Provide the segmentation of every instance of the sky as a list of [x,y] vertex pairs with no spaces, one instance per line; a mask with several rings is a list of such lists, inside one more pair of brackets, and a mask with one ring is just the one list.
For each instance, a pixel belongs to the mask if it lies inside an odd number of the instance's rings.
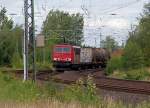
[[[65,11],[70,13],[71,14],[80,12],[79,13],[83,14],[84,18],[84,44],[87,45],[99,47],[100,45],[100,32],[102,36],[101,39],[104,40],[106,36],[110,35],[111,36],[120,44],[125,43],[128,37],[128,33],[131,29],[131,25],[133,26],[138,25],[138,21],[140,21],[136,18],[140,18],[140,14],[143,12],[143,8],[144,4],[149,2],[149,0],[35,0],[35,23],[37,32],[35,33],[39,33],[41,29],[43,21],[44,21],[48,13],[51,9],[56,9]],[[16,25],[17,24],[24,24],[24,15],[23,17],[24,11],[23,9],[24,5],[24,0],[0,0],[0,7],[5,7],[8,11],[8,16],[14,20]]]

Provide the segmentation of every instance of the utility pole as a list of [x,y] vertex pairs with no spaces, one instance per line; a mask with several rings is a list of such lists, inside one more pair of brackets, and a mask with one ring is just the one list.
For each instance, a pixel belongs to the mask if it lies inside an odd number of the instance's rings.
[[100,31],[100,49],[102,47],[101,45],[102,39],[102,35]]
[[96,49],[97,42],[95,37],[95,47]]
[[24,0],[24,9],[25,19],[25,23],[24,36],[24,50],[23,54],[24,60],[24,80],[25,82],[28,78],[28,15],[27,17],[28,13],[28,0]]
[[[30,54],[31,57],[31,62],[33,74],[33,79],[35,82],[36,78],[36,73],[35,58],[35,29],[34,14],[34,0],[24,0],[24,4],[25,20],[25,26],[24,41],[24,80],[27,80],[28,78],[28,67],[29,65],[28,60]],[[29,49],[30,47],[30,51]]]

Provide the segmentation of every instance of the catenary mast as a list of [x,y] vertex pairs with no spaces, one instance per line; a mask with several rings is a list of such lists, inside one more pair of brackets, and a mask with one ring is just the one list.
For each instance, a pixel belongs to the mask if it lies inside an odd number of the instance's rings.
[[[28,78],[28,76],[29,64],[30,64],[32,65],[33,77],[34,82],[36,79],[36,73],[35,58],[35,29],[34,14],[34,0],[24,0],[24,6],[25,22],[24,37],[24,55],[23,53],[24,61],[24,80],[25,82]],[[31,59],[31,63],[30,63],[29,63],[29,59]]]

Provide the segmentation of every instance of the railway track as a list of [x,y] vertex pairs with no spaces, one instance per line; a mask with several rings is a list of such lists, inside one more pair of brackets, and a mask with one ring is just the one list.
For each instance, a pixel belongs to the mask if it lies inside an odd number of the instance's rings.
[[85,81],[87,77],[89,75],[93,77],[94,83],[95,83],[97,88],[109,90],[115,91],[126,92],[139,94],[143,94],[150,95],[150,82],[142,81],[125,80],[122,79],[110,78],[100,74],[97,74],[103,71],[101,70],[94,70],[92,75],[92,69],[90,72],[90,70],[86,72],[78,72],[79,75],[76,76],[74,73],[71,78],[71,74],[69,74],[63,75],[63,74],[57,77],[56,76],[56,81],[61,82],[68,84],[75,83],[76,81],[77,80],[82,77]]
[[94,82],[95,82],[97,87],[99,88],[111,90],[120,91],[133,93],[144,94],[150,95],[150,82],[140,81],[136,81],[126,80],[118,79],[103,77],[97,77],[99,78],[94,78]]
[[[74,71],[69,71],[62,73],[56,71],[48,70],[41,70],[37,72],[37,80],[44,81],[54,80],[54,81],[67,84],[71,84],[76,83],[76,80],[80,79],[78,78],[83,78],[85,81],[88,75],[89,75],[93,77],[93,80],[96,85],[97,88],[109,90],[115,91],[126,92],[139,94],[143,94],[150,95],[150,82],[143,81],[139,81],[125,80],[113,78],[109,78],[105,76],[104,75],[103,69],[90,69],[86,70]],[[16,70],[16,74],[23,75],[23,70]],[[31,74],[31,72],[28,73]]]

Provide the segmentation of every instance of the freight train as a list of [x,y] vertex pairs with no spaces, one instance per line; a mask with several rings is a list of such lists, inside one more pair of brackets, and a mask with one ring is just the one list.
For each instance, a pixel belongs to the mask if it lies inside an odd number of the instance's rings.
[[75,46],[68,44],[58,44],[60,45],[55,45],[53,48],[53,52],[52,57],[54,68],[59,69],[65,70],[66,68],[75,69],[84,68],[88,68],[105,67],[107,63],[107,62],[110,58],[110,54],[106,49],[100,48],[95,48],[85,47],[83,48],[79,46]]

